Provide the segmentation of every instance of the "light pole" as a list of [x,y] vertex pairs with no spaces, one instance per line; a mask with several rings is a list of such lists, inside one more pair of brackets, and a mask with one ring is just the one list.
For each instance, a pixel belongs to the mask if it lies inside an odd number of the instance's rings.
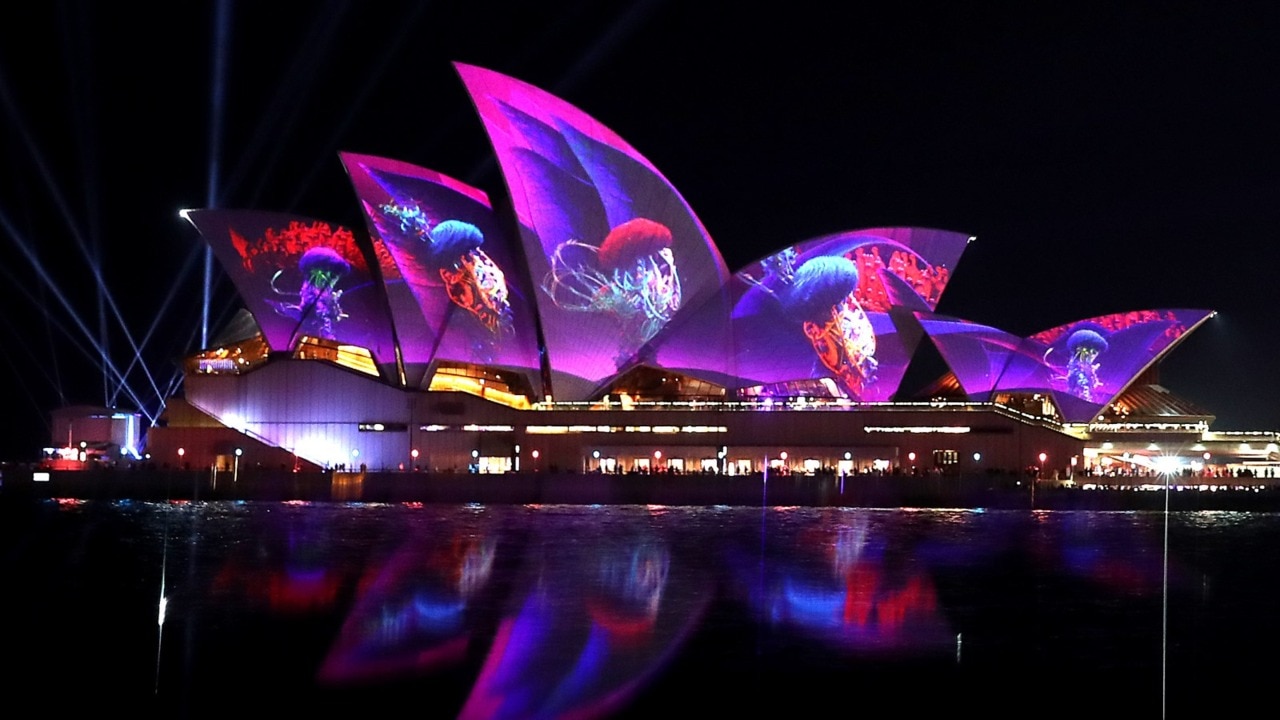
[[233,467],[233,483],[238,482],[238,466],[243,450],[237,447],[234,452]]

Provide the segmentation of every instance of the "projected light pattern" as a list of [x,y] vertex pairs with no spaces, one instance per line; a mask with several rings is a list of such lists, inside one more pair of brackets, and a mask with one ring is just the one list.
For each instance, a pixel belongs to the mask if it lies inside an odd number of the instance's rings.
[[905,228],[856,231],[829,236],[784,249],[751,265],[735,275],[736,301],[731,315],[737,347],[736,368],[746,383],[764,384],[828,378],[837,396],[863,401],[888,401],[897,391],[919,338],[900,332],[890,313],[894,308],[931,309],[936,306],[969,239],[957,233]]
[[1206,320],[1212,314],[1208,311],[1163,309],[1137,311],[1099,316],[1056,327],[1030,336],[1027,341],[1042,360],[1049,374],[1049,385],[1065,418],[1072,421],[1086,421],[1131,383],[1134,378],[1194,327]]
[[638,354],[685,307],[719,291],[728,278],[727,268],[698,219],[669,182],[646,159],[613,132],[565,101],[514,79],[460,63],[456,66],[487,131],[504,174],[519,227],[531,276],[541,288],[537,301],[557,395],[561,399],[585,399],[594,385],[639,359]]
[[211,246],[273,350],[291,350],[305,336],[365,347],[379,363],[394,362],[395,354],[386,303],[351,230],[329,223],[285,214],[231,210],[197,210],[185,214]]
[[1023,347],[1025,338],[996,328],[960,319],[922,313],[915,313],[923,329],[959,382],[969,400],[981,402],[989,401],[998,384],[1005,391],[1047,392],[1049,387],[1049,374],[1041,359]]
[[389,159],[345,153],[342,158],[361,203],[384,278],[405,363],[426,363],[443,360],[536,369],[538,362],[532,292],[516,249],[482,191],[433,171]]
[[621,334],[622,350],[615,360],[618,368],[624,367],[636,350],[653,337],[674,315],[681,303],[681,286],[671,248],[672,234],[663,224],[636,217],[613,228],[598,248],[573,240],[558,245],[551,259],[551,270],[541,285],[557,308],[564,310],[604,314],[616,320]]
[[919,313],[915,316],[972,400],[988,400],[994,392],[1051,393],[1066,422],[1086,422],[1190,331],[1212,316],[1210,311],[1194,309],[1164,309],[1112,314],[1061,325],[1022,339],[1001,330],[961,320]]

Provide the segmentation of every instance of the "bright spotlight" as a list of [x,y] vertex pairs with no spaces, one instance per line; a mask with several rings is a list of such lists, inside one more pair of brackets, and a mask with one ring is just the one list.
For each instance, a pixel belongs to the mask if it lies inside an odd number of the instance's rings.
[[1175,456],[1160,456],[1154,459],[1154,466],[1158,473],[1167,476],[1175,475],[1179,473],[1181,469],[1181,463],[1179,458]]

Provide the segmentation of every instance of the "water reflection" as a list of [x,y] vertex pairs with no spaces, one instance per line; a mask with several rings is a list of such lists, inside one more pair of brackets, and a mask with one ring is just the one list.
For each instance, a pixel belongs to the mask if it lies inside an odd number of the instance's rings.
[[[1174,515],[1166,561],[1164,516],[1152,513],[918,511],[777,507],[505,506],[237,503],[59,503],[53,500],[20,515],[4,505],[5,574],[29,592],[5,596],[5,615],[45,629],[38,639],[13,638],[10,653],[31,662],[11,674],[19,694],[55,693],[70,672],[87,699],[103,695],[165,715],[210,716],[235,711],[246,696],[288,697],[291,709],[305,711],[367,710],[413,700],[429,715],[473,718],[646,716],[682,707],[689,692],[713,696],[722,712],[751,712],[783,692],[798,715],[856,695],[859,708],[946,710],[956,693],[984,697],[997,708],[1012,709],[1027,688],[1050,693],[1054,707],[1083,711],[1097,704],[1146,716],[1160,712],[1167,682],[1169,706],[1231,706],[1261,695],[1267,668],[1235,650],[1280,641],[1280,624],[1269,611],[1280,538],[1280,518],[1267,514]],[[170,587],[166,624],[178,631],[158,633],[155,612],[156,590]],[[1213,685],[1237,679],[1231,696],[1214,693]]]
[[[881,525],[873,525],[871,511],[815,512],[825,516],[822,522],[798,526],[791,522],[771,534],[764,530],[767,547],[763,555],[743,546],[730,553],[736,591],[752,605],[767,623],[792,627],[818,643],[833,645],[847,651],[905,654],[950,652],[954,635],[940,611],[937,592],[925,566],[915,562],[911,538],[892,535]],[[780,559],[761,567],[760,557]]]
[[611,525],[609,534],[565,547],[539,532],[533,543],[521,582],[516,586],[472,692],[460,714],[466,718],[593,717],[609,714],[625,707],[638,687],[658,670],[698,622],[711,592],[709,586],[685,572],[671,573],[673,557],[667,542],[640,517]]
[[374,563],[359,582],[356,599],[317,675],[320,683],[337,684],[396,678],[463,662],[477,625],[475,600],[492,591],[492,572],[498,547],[498,529],[493,527],[448,528],[448,535],[437,538],[412,537],[384,562]]

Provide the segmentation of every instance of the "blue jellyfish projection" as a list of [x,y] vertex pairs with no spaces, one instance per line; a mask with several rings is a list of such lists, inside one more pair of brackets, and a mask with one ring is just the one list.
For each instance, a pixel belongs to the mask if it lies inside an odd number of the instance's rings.
[[417,238],[428,245],[427,262],[439,275],[451,302],[469,313],[491,336],[490,341],[513,331],[513,316],[508,297],[508,289],[503,271],[481,248],[485,236],[477,226],[460,220],[445,220],[432,227],[429,220],[417,204],[387,203],[379,207],[383,215],[398,221],[400,234]]
[[878,364],[875,358],[876,340],[874,330],[865,312],[855,298],[859,277],[856,264],[844,256],[818,256],[806,261],[795,271],[794,280],[785,290],[781,299],[791,315],[801,323],[804,334],[810,341],[821,363],[854,399],[860,399],[866,387],[875,382]]
[[482,232],[474,225],[459,220],[445,220],[430,231],[431,261],[438,269],[450,299],[454,304],[468,311],[490,332],[497,334],[511,329],[512,313],[508,299],[508,290],[503,271],[480,247],[484,240]]
[[284,315],[298,320],[300,331],[331,340],[335,338],[336,324],[348,316],[343,312],[340,302],[343,291],[337,287],[339,281],[351,271],[351,265],[336,251],[327,247],[317,246],[304,251],[297,266],[303,276],[299,292],[282,290],[275,284],[285,270],[278,270],[272,277],[270,283],[272,290],[278,295],[289,299],[272,301],[275,308]]
[[766,287],[777,285],[791,285],[795,279],[796,262],[799,255],[794,247],[789,247],[766,258],[761,262],[763,277],[759,282],[747,274],[743,276],[750,282]]
[[551,268],[541,286],[558,308],[571,311],[604,313],[616,319],[621,329],[621,344],[617,362],[623,364],[671,319],[681,304],[681,287],[671,246],[673,237],[669,228],[661,223],[643,218],[634,218],[613,228],[598,248],[576,240],[560,243],[550,257]]
[[1072,332],[1067,341],[1066,347],[1069,353],[1066,378],[1068,391],[1085,401],[1094,402],[1094,391],[1103,384],[1096,373],[1100,365],[1095,362],[1099,355],[1107,350],[1109,346],[1107,341],[1098,331],[1088,328],[1081,328]]

